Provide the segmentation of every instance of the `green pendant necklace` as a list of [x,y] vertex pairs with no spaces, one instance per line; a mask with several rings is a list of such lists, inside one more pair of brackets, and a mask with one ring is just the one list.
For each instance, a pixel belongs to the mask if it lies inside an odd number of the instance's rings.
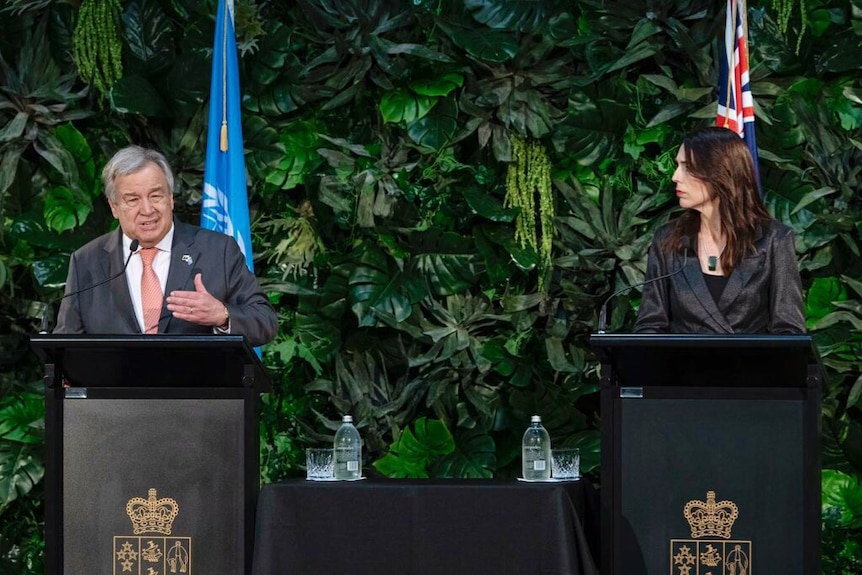
[[707,266],[709,271],[716,271],[717,267],[718,257],[716,256],[708,256],[707,261]]
[[726,247],[726,241],[724,246],[722,246],[717,256],[715,255],[708,255],[706,252],[706,246],[705,237],[701,232],[701,237],[699,242],[702,246],[702,253],[708,257],[706,257],[707,267],[708,271],[717,271],[718,267],[719,260],[723,253]]

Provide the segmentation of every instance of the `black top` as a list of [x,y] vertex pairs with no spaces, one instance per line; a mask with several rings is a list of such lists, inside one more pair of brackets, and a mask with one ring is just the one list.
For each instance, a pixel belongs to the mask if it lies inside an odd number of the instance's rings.
[[718,304],[721,296],[727,284],[728,280],[727,276],[719,275],[713,275],[704,273],[703,276],[708,289],[714,301]]

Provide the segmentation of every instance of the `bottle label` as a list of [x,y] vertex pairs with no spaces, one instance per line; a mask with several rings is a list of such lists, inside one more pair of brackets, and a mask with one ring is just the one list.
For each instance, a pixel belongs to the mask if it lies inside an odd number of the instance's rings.
[[346,462],[347,470],[353,472],[354,472],[358,471],[359,467],[358,465],[358,461],[354,460],[350,460]]
[[538,471],[544,471],[546,468],[546,461],[542,459],[537,459],[533,461],[533,470]]

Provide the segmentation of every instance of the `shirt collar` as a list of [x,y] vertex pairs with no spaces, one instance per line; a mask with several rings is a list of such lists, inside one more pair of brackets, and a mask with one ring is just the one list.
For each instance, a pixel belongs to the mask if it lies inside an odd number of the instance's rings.
[[[173,221],[170,228],[166,234],[162,239],[155,247],[164,252],[170,253],[175,229]],[[128,253],[131,247],[132,239],[123,232],[122,239],[124,253]],[[140,251],[141,247],[137,249]]]

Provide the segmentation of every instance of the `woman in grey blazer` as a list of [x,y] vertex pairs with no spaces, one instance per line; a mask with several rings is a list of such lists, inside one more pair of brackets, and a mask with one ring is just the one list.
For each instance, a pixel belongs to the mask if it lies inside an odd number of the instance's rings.
[[685,137],[676,158],[677,166],[673,176],[680,205],[686,212],[658,230],[649,251],[646,278],[635,331],[642,333],[751,333],[796,334],[805,332],[801,284],[791,229],[771,218],[760,199],[751,155],[744,141],[733,131],[717,127],[696,130]]

